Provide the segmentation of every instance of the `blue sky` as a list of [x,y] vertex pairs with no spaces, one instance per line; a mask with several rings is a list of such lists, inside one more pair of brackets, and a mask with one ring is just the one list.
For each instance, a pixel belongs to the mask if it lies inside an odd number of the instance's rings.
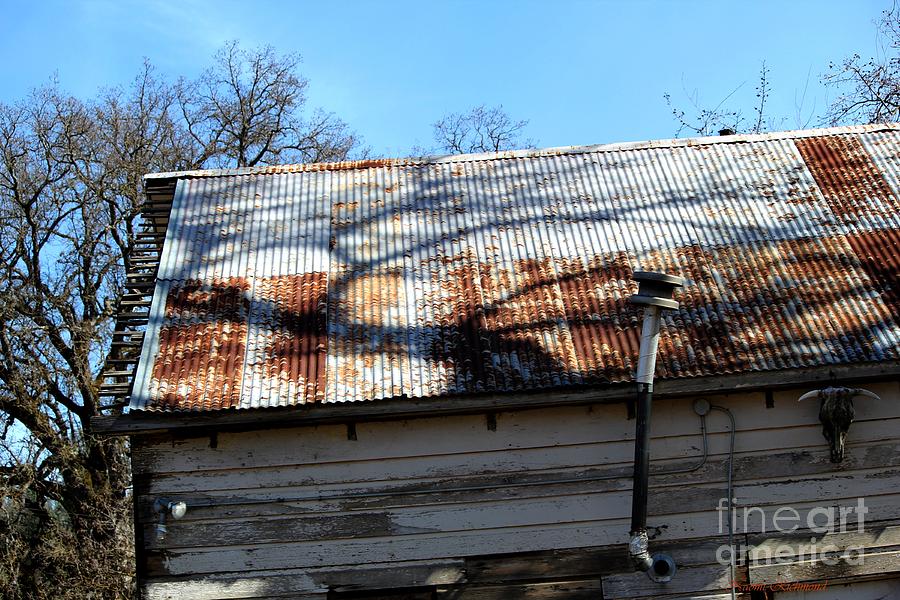
[[661,96],[667,92],[686,107],[685,90],[698,89],[705,104],[715,104],[743,82],[732,103],[751,111],[757,74],[764,59],[771,69],[771,115],[788,117],[782,129],[796,128],[796,100],[809,76],[804,119],[812,114],[815,125],[828,100],[818,80],[830,61],[855,52],[870,57],[876,50],[874,21],[891,0],[815,1],[639,1],[473,2],[446,0],[439,2],[358,2],[145,1],[103,0],[33,2],[0,0],[1,101],[14,101],[56,73],[63,88],[86,98],[102,86],[128,83],[146,56],[165,74],[193,76],[209,64],[210,55],[228,39],[239,39],[244,46],[270,44],[282,52],[297,51],[303,55],[302,73],[310,80],[309,103],[336,112],[363,136],[375,155],[403,155],[413,146],[430,144],[431,123],[443,114],[481,104],[502,104],[513,117],[530,119],[527,134],[544,147],[673,137],[677,128]]

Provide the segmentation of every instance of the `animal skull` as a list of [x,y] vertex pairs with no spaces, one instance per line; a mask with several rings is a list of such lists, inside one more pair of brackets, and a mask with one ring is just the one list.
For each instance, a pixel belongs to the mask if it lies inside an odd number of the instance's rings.
[[845,442],[850,425],[855,417],[855,409],[853,403],[853,398],[859,396],[881,400],[876,394],[865,389],[841,387],[828,387],[823,389],[810,391],[800,397],[800,401],[811,399],[817,397],[820,401],[819,419],[823,426],[823,435],[829,444],[831,462],[840,463],[844,457]]

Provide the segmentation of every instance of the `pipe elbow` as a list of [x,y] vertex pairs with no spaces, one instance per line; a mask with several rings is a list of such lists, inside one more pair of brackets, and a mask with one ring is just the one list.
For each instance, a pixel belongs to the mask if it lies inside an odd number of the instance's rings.
[[646,531],[642,531],[634,533],[629,543],[629,554],[633,565],[636,571],[640,571],[647,572],[653,564],[653,560],[649,553],[649,539]]

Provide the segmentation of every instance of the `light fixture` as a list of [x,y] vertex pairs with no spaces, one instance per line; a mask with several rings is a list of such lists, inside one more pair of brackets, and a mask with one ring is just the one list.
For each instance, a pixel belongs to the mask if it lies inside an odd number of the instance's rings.
[[157,516],[156,535],[157,542],[161,543],[165,540],[167,533],[167,526],[166,521],[169,516],[176,520],[180,519],[187,513],[187,505],[184,501],[174,502],[166,498],[158,498],[154,501],[153,510]]

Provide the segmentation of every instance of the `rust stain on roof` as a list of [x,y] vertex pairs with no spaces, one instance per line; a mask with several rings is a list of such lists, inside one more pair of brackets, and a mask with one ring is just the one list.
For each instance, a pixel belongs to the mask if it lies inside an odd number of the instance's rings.
[[[385,168],[390,169],[394,164],[398,162],[396,159],[368,159],[364,160],[325,163],[315,163],[300,165],[296,166],[302,167],[301,171],[311,172],[322,171],[340,171],[375,168]],[[275,169],[280,169],[276,165]],[[280,170],[277,172],[284,172]]]
[[254,300],[249,316],[249,323],[255,334],[254,342],[248,349],[242,395],[251,403],[265,403],[276,405],[291,398],[304,403],[322,401],[325,393],[325,370],[327,343],[325,316],[326,311],[327,273],[307,273],[257,279],[254,291]]
[[859,139],[851,136],[825,136],[796,140],[795,143],[834,214],[844,220],[854,220],[860,216],[882,211],[877,208],[876,202],[885,206],[888,212],[896,212],[900,205],[880,170],[872,161]]
[[847,239],[863,269],[872,282],[859,282],[862,287],[877,289],[895,317],[900,316],[900,231],[888,229],[848,234]]
[[159,349],[153,365],[151,387],[157,406],[171,410],[212,410],[235,407],[239,404],[240,386],[248,329],[247,319],[249,304],[246,293],[249,289],[249,282],[241,277],[207,282],[192,280],[170,289],[165,305],[165,320],[159,332]]

